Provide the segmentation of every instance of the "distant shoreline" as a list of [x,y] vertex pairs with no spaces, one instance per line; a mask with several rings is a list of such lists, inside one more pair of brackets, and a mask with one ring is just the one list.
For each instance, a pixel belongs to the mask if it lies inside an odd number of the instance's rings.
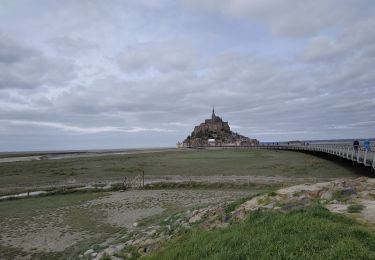
[[160,152],[176,150],[176,148],[169,147],[169,148],[164,147],[162,148],[141,148],[119,149],[106,149],[84,150],[73,150],[51,151],[35,151],[13,152],[0,152],[0,163],[11,162],[25,161],[38,160],[49,160],[64,159],[86,157],[90,157],[112,155],[118,155],[140,153],[145,153]]

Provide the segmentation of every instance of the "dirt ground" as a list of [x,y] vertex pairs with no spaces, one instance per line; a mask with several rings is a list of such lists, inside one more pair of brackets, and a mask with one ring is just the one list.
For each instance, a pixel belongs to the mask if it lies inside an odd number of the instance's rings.
[[[52,207],[48,210],[28,212],[22,212],[21,201],[10,201],[5,203],[18,203],[19,211],[11,217],[1,219],[2,223],[0,230],[0,246],[5,247],[11,247],[27,253],[44,252],[61,252],[84,241],[88,242],[91,238],[109,239],[105,234],[131,231],[135,222],[148,218],[160,216],[164,213],[194,208],[223,201],[229,201],[248,196],[258,191],[252,190],[243,191],[215,190],[184,190],[138,190],[122,192],[113,192],[97,198],[88,200],[73,206]],[[49,200],[53,205],[53,199],[59,196],[50,196]],[[33,202],[47,198],[32,198]],[[0,253],[0,259],[7,258]],[[24,199],[25,204],[30,199]],[[40,206],[35,205],[35,210]],[[26,258],[31,256],[26,254]]]

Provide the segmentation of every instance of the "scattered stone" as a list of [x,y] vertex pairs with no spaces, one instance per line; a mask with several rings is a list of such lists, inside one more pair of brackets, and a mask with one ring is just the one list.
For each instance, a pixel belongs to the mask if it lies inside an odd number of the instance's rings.
[[95,260],[99,260],[105,255],[104,252],[101,252],[97,254],[95,258],[92,258]]
[[271,203],[265,206],[263,207],[267,209],[272,209],[273,208],[275,203]]
[[147,231],[147,235],[152,237],[152,236],[156,234],[158,232],[154,229],[152,230],[148,232]]
[[126,245],[125,244],[125,243],[121,244],[118,244],[114,246],[113,247],[113,248],[115,252],[114,254],[118,253],[124,249]]
[[154,239],[148,238],[150,239],[146,239],[143,244],[146,245],[150,245],[155,243],[158,242]]
[[142,255],[146,253],[147,252],[147,248],[143,247],[141,247],[138,249],[138,253]]
[[124,244],[128,246],[133,244],[134,240],[127,240],[129,241],[125,242],[126,243]]
[[111,246],[107,248],[103,251],[106,255],[111,256],[118,252],[115,246]]
[[322,193],[324,194],[321,195],[321,199],[326,200],[331,200],[333,198],[333,194],[332,191],[329,190]]
[[325,207],[328,209],[332,212],[339,213],[343,213],[347,211],[348,205],[340,204],[329,204]]
[[140,224],[138,222],[134,222],[133,225],[133,227],[136,227]]
[[83,255],[86,256],[87,256],[93,253],[95,251],[92,249],[88,249],[90,250],[85,251]]
[[192,227],[189,225],[190,224],[185,222],[181,224],[182,227],[188,229]]

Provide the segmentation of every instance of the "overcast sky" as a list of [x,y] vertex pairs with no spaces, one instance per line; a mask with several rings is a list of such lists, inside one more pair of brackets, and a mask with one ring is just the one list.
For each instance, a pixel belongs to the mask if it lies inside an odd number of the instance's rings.
[[112,0],[0,0],[0,151],[150,147],[173,146],[190,134],[194,126],[210,116],[213,104],[218,115],[230,124],[232,130],[261,141],[375,137],[375,0],[316,0],[312,1],[290,0]]

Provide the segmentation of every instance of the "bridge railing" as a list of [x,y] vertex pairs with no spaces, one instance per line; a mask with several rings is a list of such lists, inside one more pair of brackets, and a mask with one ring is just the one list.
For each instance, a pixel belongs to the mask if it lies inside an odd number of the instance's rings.
[[357,149],[350,143],[341,143],[317,144],[305,143],[284,143],[262,144],[246,146],[219,146],[209,147],[205,146],[197,147],[189,147],[195,149],[261,149],[284,150],[293,150],[300,151],[317,152],[329,154],[348,160],[350,160],[358,164],[362,164],[375,170],[375,146],[373,145],[366,149],[362,146]]
[[300,144],[264,144],[256,146],[256,148],[263,149],[271,149],[290,150],[309,151],[313,151],[330,154],[342,158],[367,166],[369,166],[375,169],[375,146],[373,145],[366,149],[364,146],[356,148],[350,144],[312,144],[302,143]]

